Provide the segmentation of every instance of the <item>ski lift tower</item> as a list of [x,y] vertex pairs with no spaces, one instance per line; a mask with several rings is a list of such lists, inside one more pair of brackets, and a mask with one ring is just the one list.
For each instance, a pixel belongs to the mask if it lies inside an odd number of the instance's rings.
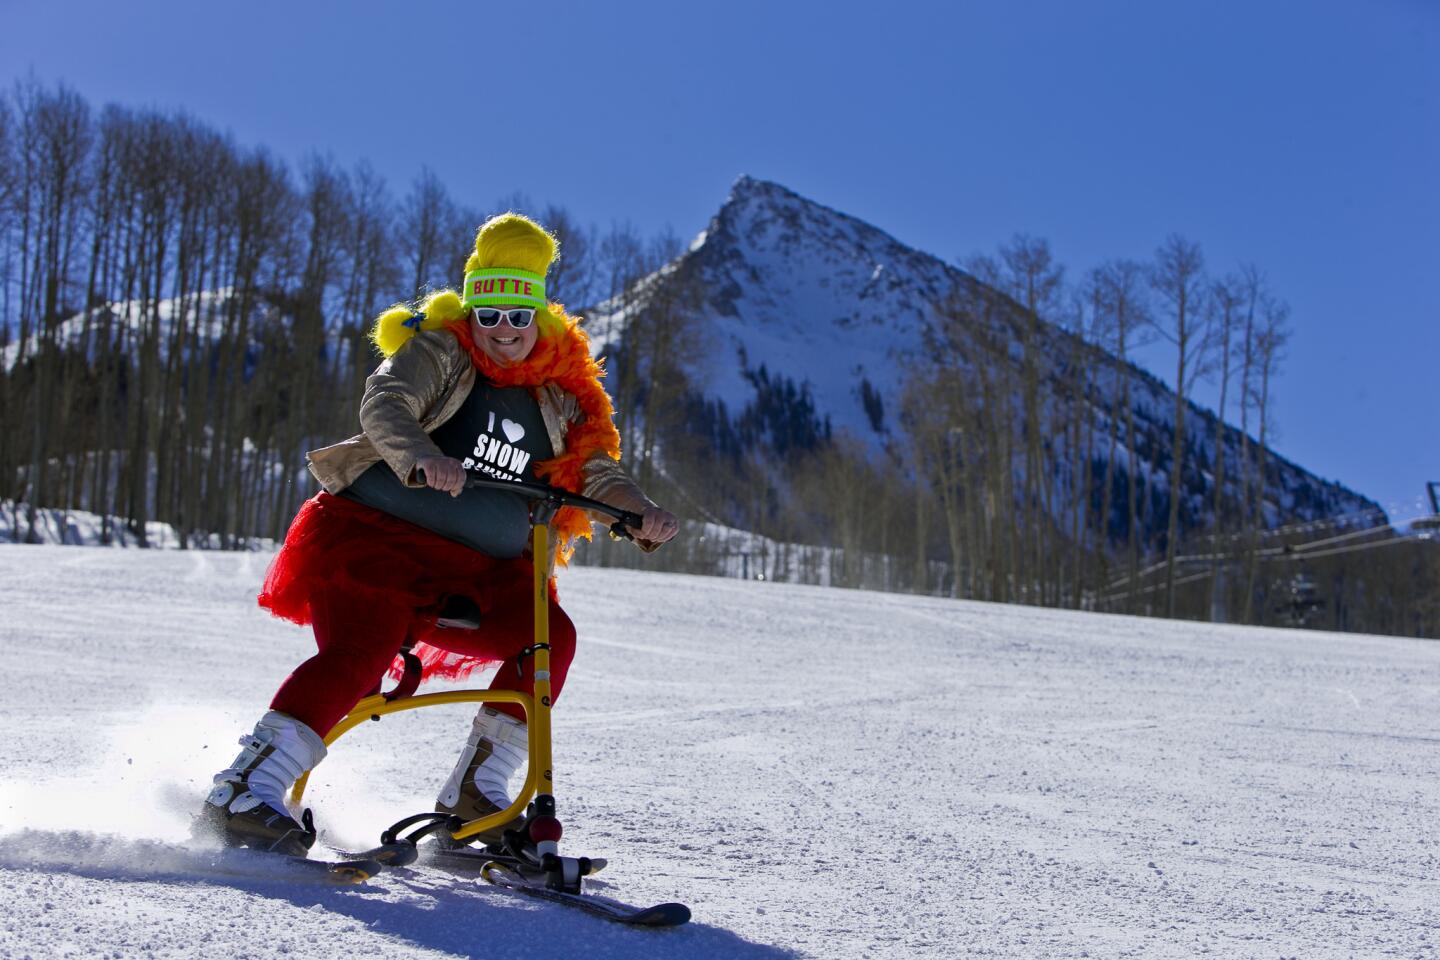
[[1440,536],[1440,481],[1427,482],[1427,491],[1432,509],[1432,515],[1420,518],[1412,522],[1412,528],[1424,534]]
[[1306,568],[1305,559],[1296,553],[1293,546],[1287,544],[1283,549],[1284,555],[1299,560],[1299,569],[1287,580],[1281,580],[1272,588],[1280,600],[1274,611],[1280,615],[1283,623],[1293,627],[1306,627],[1327,604],[1320,592],[1318,583]]

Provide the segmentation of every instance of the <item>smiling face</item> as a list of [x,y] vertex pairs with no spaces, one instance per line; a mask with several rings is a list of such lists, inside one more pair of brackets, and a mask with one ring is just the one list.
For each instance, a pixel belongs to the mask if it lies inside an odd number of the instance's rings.
[[[519,331],[511,327],[507,319],[502,319],[497,326],[488,328],[479,326],[472,314],[470,326],[474,341],[478,348],[492,359],[505,367],[523,361],[533,349],[538,339],[538,323],[532,321],[530,325]],[[505,310],[525,305],[515,304],[511,305],[496,305],[495,309]]]

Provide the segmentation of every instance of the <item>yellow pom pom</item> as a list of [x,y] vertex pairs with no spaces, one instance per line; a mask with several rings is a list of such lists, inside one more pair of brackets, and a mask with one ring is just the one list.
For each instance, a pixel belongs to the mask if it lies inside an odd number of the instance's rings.
[[455,320],[464,317],[467,312],[459,295],[453,290],[446,289],[432,294],[423,301],[421,310],[425,315],[422,329],[437,329]]
[[370,334],[370,339],[385,357],[392,355],[416,333],[413,323],[414,312],[409,306],[398,304],[383,312],[376,320]]
[[466,271],[494,267],[514,267],[544,276],[558,254],[558,240],[537,223],[525,216],[511,212],[493,217],[479,228],[475,242],[475,251],[467,260]]
[[421,330],[435,330],[443,327],[450,322],[464,316],[465,308],[457,293],[450,290],[444,290],[428,296],[418,311],[405,304],[398,304],[385,311],[377,318],[369,337],[384,356],[389,357]]

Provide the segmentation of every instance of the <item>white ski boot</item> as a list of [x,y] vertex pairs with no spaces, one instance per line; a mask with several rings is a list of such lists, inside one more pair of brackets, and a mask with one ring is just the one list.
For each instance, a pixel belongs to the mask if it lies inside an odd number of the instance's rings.
[[303,857],[314,842],[315,832],[307,810],[303,826],[290,813],[284,796],[299,777],[315,767],[328,753],[322,738],[303,722],[280,712],[270,711],[257,723],[252,734],[240,737],[241,751],[229,767],[214,776],[214,787],[206,799],[202,817],[226,843]]
[[[484,707],[477,714],[457,765],[437,798],[435,812],[459,816],[467,822],[494,814],[510,807],[509,781],[528,759],[528,729],[526,724],[489,707]],[[525,820],[523,813],[507,824],[485,831],[459,842],[450,840],[447,833],[438,841],[445,846],[461,846],[466,843],[476,843],[482,846],[502,846],[504,830],[518,828]]]

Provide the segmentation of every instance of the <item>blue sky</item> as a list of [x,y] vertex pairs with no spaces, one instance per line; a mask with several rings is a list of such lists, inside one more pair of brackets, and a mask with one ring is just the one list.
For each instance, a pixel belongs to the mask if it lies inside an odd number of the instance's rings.
[[[26,75],[69,84],[93,102],[183,108],[248,144],[265,144],[292,161],[323,151],[347,165],[365,157],[401,192],[429,164],[460,200],[483,209],[516,190],[601,225],[628,219],[646,232],[698,233],[741,173],[777,181],[812,199],[869,221],[911,245],[951,260],[994,247],[1020,231],[1047,238],[1074,278],[1107,257],[1146,258],[1170,231],[1199,242],[1216,273],[1252,260],[1292,307],[1295,335],[1278,388],[1278,451],[1311,470],[1379,500],[1398,519],[1415,513],[1425,481],[1440,478],[1440,4],[1430,0],[1221,0],[1211,3],[1028,0],[982,3],[549,2],[543,5],[465,2],[230,4],[0,0],[0,82]],[[1164,378],[1170,360],[1158,347],[1147,364]]]

